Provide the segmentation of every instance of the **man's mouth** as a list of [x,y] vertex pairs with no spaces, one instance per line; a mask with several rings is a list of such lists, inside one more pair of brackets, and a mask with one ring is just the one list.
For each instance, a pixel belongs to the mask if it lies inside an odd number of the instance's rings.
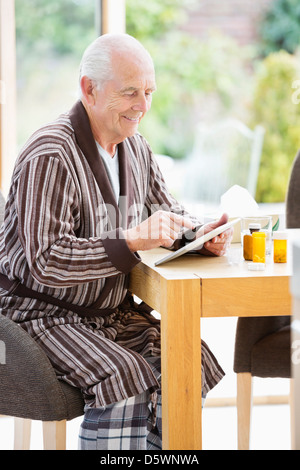
[[137,122],[137,124],[140,120],[141,116],[135,117],[124,116],[124,118],[132,122]]

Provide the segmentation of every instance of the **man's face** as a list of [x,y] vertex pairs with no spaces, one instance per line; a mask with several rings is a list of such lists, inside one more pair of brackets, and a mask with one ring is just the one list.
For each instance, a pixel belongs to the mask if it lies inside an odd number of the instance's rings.
[[156,89],[154,68],[149,58],[140,54],[134,57],[132,54],[126,57],[115,56],[113,60],[113,78],[108,82],[99,90],[95,90],[96,94],[95,104],[93,108],[93,127],[96,132],[96,140],[99,135],[102,144],[116,144],[133,135],[137,132],[139,122],[150,108],[152,99],[152,93]]

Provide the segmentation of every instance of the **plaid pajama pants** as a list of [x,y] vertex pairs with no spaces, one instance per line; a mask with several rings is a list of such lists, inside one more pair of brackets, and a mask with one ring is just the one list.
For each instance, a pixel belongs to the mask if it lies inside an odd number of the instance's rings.
[[[78,446],[79,450],[161,450],[162,446],[162,423],[161,394],[159,389],[155,394],[151,394],[147,391],[135,396],[108,406],[107,407],[95,408],[86,407],[85,412],[84,419],[80,427]],[[160,383],[160,358],[146,358],[158,382]]]
[[161,439],[161,395],[157,394],[157,408],[156,423],[153,427],[152,417],[151,402],[148,391],[136,396],[122,401],[103,409],[91,408],[86,408],[84,419],[80,427],[78,447],[81,450],[161,450],[162,446]]
[[[94,408],[86,407],[85,412],[84,419],[80,427],[78,445],[79,450],[162,450],[162,417],[161,390],[159,389],[156,394],[154,405],[151,394],[147,391],[141,394],[103,408]],[[160,383],[160,358],[147,358],[146,360],[150,365],[159,383]],[[205,397],[202,391],[202,406],[204,405]],[[155,405],[155,417],[153,407]]]

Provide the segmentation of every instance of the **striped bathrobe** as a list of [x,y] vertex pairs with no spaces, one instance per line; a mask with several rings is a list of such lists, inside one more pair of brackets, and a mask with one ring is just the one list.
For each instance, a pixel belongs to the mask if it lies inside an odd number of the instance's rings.
[[[31,136],[17,159],[6,206],[4,222],[0,235],[0,272],[9,278],[39,292],[86,309],[86,313],[78,313],[69,308],[61,308],[51,302],[14,295],[12,291],[0,288],[0,307],[2,313],[21,325],[45,350],[60,378],[81,389],[88,407],[102,407],[148,391],[153,393],[160,387],[157,378],[145,358],[160,356],[160,341],[159,322],[147,312],[140,312],[131,299],[126,298],[129,271],[141,260],[138,254],[130,252],[123,236],[123,230],[138,223],[160,208],[183,214],[184,210],[169,193],[149,146],[143,137],[137,134],[118,145],[120,176],[120,201],[118,206],[102,160],[98,152],[85,109],[79,100],[68,113],[62,115],[54,122],[46,125]],[[207,345],[203,342],[202,355],[203,389],[205,395],[222,377],[223,372]]]

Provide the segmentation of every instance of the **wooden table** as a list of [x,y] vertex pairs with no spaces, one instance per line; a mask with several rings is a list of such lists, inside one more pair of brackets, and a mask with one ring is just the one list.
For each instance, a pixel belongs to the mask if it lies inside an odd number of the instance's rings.
[[[239,264],[229,264],[229,255],[221,258],[186,255],[159,267],[154,266],[155,261],[165,256],[166,251],[161,248],[141,253],[142,262],[132,270],[130,288],[132,292],[161,314],[162,348],[161,356],[162,364],[163,437],[163,448],[174,450],[196,450],[202,448],[201,368],[201,342],[200,317],[265,316],[291,314],[291,298],[289,284],[291,272],[291,252],[289,248],[289,261],[285,264],[267,263],[265,271],[249,271],[247,263],[240,258]],[[229,254],[241,249],[240,244],[232,244]],[[291,230],[289,236],[290,240],[299,235],[298,230]]]

